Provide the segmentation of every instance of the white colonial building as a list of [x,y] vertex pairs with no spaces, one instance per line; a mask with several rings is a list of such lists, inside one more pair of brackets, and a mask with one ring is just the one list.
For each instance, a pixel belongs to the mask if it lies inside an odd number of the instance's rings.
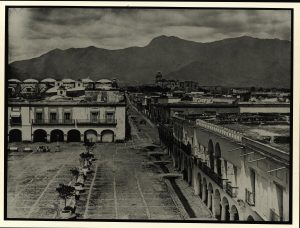
[[[124,94],[116,89],[105,87],[105,90],[100,88],[96,89],[93,88],[89,90],[83,87],[83,83],[93,83],[91,80],[75,81],[71,79],[65,79],[61,81],[49,80],[40,81],[43,85],[49,83],[54,84],[53,91],[44,97],[37,99],[11,98],[8,102],[8,142],[19,142],[23,141],[38,142],[54,142],[58,141],[73,142],[77,142],[89,140],[96,142],[113,142],[125,140],[126,102],[125,104]],[[32,80],[27,81],[25,85],[33,88],[39,82]]]

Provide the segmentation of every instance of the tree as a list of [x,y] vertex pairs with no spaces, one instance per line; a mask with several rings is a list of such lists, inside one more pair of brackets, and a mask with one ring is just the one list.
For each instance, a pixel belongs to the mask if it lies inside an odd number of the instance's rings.
[[66,208],[66,203],[67,199],[68,199],[75,194],[75,189],[74,187],[62,184],[59,184],[59,187],[56,188],[56,190],[59,194],[59,197],[63,199],[64,200],[64,204]]
[[72,168],[70,171],[75,179],[76,181],[79,175],[79,171],[78,168]]
[[85,147],[86,147],[87,152],[88,154],[90,150],[93,149],[94,145],[95,147],[95,142],[93,142],[88,140],[84,142]]

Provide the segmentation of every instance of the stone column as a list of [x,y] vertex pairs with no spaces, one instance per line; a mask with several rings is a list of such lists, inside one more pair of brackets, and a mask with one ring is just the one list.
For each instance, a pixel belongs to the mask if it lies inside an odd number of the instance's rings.
[[[184,156],[180,156],[181,158],[181,162],[180,160],[181,166],[180,167],[180,171],[183,171],[185,167],[185,163],[184,165],[185,161],[184,163],[185,159]],[[180,151],[180,153],[181,153],[181,152]]]
[[209,209],[212,207],[212,196],[211,191],[208,191],[208,204],[207,205]]
[[48,134],[47,135],[47,142],[50,142],[50,136],[52,135]]
[[190,163],[188,159],[187,166],[187,173],[188,173],[187,177],[187,181],[190,186],[191,184],[192,170],[191,164]]
[[84,134],[81,134],[80,137],[80,141],[83,142],[84,142]]
[[225,163],[223,158],[220,158],[221,162],[221,167],[222,179],[226,179],[227,178],[226,174],[225,170],[226,171],[225,167]]
[[199,195],[200,193],[200,186],[199,182],[198,177],[196,174],[196,171],[193,180],[194,178],[194,193],[195,195]]
[[220,214],[219,208],[218,207],[218,203],[220,202],[217,202],[217,197],[216,199],[215,195],[213,195],[212,210],[213,216],[215,217],[219,214]]
[[172,159],[173,166],[176,170],[177,163],[176,165],[176,159],[174,153],[171,155]]
[[67,134],[62,135],[64,136],[63,141],[66,142],[67,142]]
[[221,217],[221,220],[224,221],[225,221],[226,217],[226,205],[222,203]]
[[233,211],[230,211],[230,221],[234,221],[234,215],[235,215]]
[[205,185],[203,185],[202,190],[202,201],[205,202],[207,196],[206,195],[206,189]]

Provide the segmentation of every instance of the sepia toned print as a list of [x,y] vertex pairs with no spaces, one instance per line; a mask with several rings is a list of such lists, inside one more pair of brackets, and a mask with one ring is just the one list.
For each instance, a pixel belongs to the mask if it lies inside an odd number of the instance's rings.
[[183,220],[205,222],[291,223],[291,159],[292,43],[291,10],[252,9],[158,8],[68,8],[42,7],[32,8],[10,7],[8,11],[8,63],[6,73],[7,124],[6,219],[90,220],[175,221]]

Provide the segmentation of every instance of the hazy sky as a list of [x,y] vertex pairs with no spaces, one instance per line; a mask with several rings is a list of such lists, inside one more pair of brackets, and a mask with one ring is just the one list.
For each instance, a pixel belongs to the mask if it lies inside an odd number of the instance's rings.
[[82,47],[93,46],[110,49],[115,49],[124,48],[132,46],[145,46],[155,37],[160,35],[177,36],[184,39],[202,42],[209,42],[226,38],[247,35],[260,38],[274,38],[290,40],[291,36],[290,30],[291,20],[290,11],[252,10],[201,10],[197,9],[187,10],[161,9],[106,9],[102,8],[92,9],[40,8],[24,9],[16,8],[9,10],[9,60],[10,62],[39,56],[55,48],[65,49],[73,47]]

